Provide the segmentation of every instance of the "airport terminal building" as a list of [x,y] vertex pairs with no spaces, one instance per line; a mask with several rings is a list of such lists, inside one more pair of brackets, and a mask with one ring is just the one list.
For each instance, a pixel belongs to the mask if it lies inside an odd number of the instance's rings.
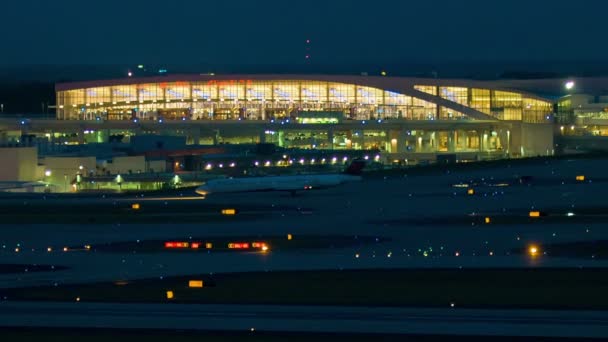
[[552,101],[527,92],[510,89],[506,82],[363,76],[293,75],[205,75],[177,75],[57,84],[57,119],[66,122],[79,122],[87,126],[78,135],[78,142],[101,142],[117,131],[130,135],[143,134],[173,134],[186,136],[190,144],[209,144],[269,142],[288,148],[333,149],[378,149],[392,159],[432,159],[442,153],[458,154],[463,159],[478,159],[553,154],[552,126],[554,109]]

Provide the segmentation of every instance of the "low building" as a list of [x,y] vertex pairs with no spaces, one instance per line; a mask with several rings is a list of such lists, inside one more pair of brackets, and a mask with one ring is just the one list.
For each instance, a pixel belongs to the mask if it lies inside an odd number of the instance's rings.
[[0,160],[2,161],[2,165],[0,168],[0,181],[9,182],[31,182],[39,180],[43,174],[42,170],[38,165],[38,158],[37,149],[34,147],[0,147]]

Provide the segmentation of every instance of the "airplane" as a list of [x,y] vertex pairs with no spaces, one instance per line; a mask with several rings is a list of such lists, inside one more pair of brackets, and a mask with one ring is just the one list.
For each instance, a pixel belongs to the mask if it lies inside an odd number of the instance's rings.
[[38,187],[43,187],[47,186],[47,184],[42,182],[36,182],[16,181],[0,181],[0,192],[4,191],[8,191],[20,189],[32,189]]
[[204,196],[211,194],[218,193],[256,192],[267,191],[285,191],[290,192],[292,196],[295,196],[297,191],[305,191],[332,187],[351,182],[361,181],[361,174],[365,164],[364,160],[354,159],[343,173],[331,174],[319,174],[278,176],[238,178],[214,179],[209,181],[199,187],[195,190],[197,194]]

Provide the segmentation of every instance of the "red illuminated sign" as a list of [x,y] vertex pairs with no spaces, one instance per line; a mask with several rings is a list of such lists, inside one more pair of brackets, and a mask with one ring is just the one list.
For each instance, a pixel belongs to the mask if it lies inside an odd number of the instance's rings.
[[187,248],[189,247],[189,243],[187,242],[178,242],[168,241],[170,242],[165,242],[164,246],[166,247],[164,248]]
[[252,248],[260,248],[260,249],[265,247],[266,246],[267,246],[265,242],[252,242],[251,245]]
[[228,246],[229,249],[247,249],[250,247],[249,243],[229,243]]

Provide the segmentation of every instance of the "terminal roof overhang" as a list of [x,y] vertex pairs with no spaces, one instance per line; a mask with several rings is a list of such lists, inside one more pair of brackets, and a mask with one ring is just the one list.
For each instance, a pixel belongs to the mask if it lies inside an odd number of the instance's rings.
[[519,93],[528,98],[551,102],[551,100],[529,93],[504,87],[504,81],[482,81],[458,79],[436,79],[392,77],[366,76],[331,75],[297,75],[267,74],[261,75],[239,74],[213,75],[207,74],[177,74],[163,76],[143,77],[64,83],[56,83],[56,91],[63,91],[88,88],[156,83],[187,82],[236,81],[315,81],[351,84],[376,88],[418,98],[462,113],[471,118],[478,120],[497,121],[497,119],[485,113],[438,96],[426,93],[415,89],[414,85],[444,86],[463,87],[498,90]]

